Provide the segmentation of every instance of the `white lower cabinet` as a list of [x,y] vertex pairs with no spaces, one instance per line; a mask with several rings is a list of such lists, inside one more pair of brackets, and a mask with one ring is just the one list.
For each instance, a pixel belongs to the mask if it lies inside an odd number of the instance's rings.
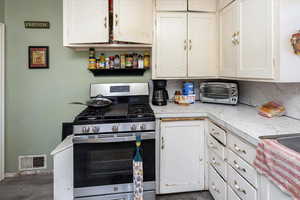
[[215,170],[212,166],[209,166],[209,176],[208,174],[209,180],[209,190],[212,195],[213,196],[215,200],[226,200],[227,194],[227,185],[226,183],[221,177]]
[[260,187],[259,200],[292,200],[292,197],[286,194],[279,189],[278,186],[277,186],[266,178],[265,176],[260,176]]
[[230,200],[241,200],[238,196],[232,189],[229,185],[227,188],[227,199]]
[[257,192],[255,188],[254,188],[242,177],[230,166],[228,166],[228,183],[237,194],[242,200],[256,200],[257,198]]
[[161,125],[159,154],[160,158],[159,185],[159,194],[173,193],[204,190],[204,169],[205,163],[204,156],[204,140],[205,136],[204,127],[204,121],[166,121],[162,120]]

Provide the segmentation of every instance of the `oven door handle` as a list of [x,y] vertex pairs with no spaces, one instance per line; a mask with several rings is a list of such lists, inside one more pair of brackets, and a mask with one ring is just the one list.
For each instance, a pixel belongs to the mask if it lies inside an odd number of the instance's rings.
[[[122,136],[116,135],[113,137],[94,138],[90,138],[87,136],[75,136],[73,139],[73,143],[75,144],[92,143],[112,143],[121,142],[136,141],[136,136],[134,135],[128,136]],[[151,133],[144,134],[146,133],[141,134],[141,139],[144,140],[155,139],[155,134]]]

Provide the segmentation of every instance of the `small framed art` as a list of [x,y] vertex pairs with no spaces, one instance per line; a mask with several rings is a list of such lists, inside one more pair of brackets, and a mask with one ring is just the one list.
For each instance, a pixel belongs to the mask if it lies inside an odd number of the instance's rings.
[[47,46],[30,46],[28,47],[29,59],[29,69],[45,69],[49,68],[49,47]]

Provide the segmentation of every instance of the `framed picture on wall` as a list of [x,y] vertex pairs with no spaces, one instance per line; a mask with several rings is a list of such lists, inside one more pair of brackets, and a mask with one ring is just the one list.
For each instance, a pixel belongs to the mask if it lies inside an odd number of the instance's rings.
[[29,69],[45,69],[49,68],[49,46],[30,46],[28,47],[29,59]]

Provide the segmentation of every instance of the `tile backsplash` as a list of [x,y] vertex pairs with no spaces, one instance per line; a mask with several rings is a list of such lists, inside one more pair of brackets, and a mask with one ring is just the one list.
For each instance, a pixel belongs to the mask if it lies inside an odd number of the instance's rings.
[[286,115],[293,118],[300,119],[300,83],[269,83],[253,82],[239,81],[240,93],[240,102],[249,105],[255,106],[259,106],[269,101],[274,100],[280,102],[285,106],[286,110]]
[[[286,115],[293,118],[300,119],[300,83],[275,83],[257,82],[243,81],[239,81],[240,95],[240,103],[241,103],[253,106],[259,106],[269,101],[275,100],[281,103],[285,106],[286,110]],[[168,80],[167,89],[169,93],[171,100],[176,90],[181,90],[183,86],[183,83],[188,80]],[[191,80],[195,86],[196,99],[199,100],[199,80]]]

